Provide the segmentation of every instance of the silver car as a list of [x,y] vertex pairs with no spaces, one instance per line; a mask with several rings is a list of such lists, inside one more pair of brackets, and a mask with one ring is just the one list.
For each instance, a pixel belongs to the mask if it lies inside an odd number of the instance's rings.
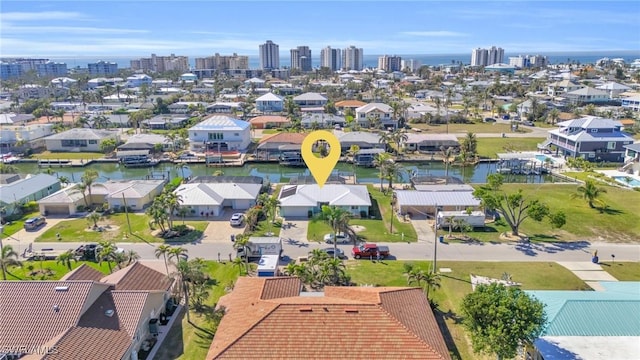
[[244,214],[242,213],[236,213],[234,214],[233,214],[230,220],[230,225],[233,226],[242,226],[244,222]]

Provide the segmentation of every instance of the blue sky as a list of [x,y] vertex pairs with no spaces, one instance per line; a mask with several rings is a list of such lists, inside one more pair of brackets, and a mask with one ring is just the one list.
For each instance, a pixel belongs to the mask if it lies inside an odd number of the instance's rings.
[[244,55],[255,55],[258,51],[258,45],[269,39],[280,45],[281,56],[287,55],[290,48],[300,45],[310,45],[314,56],[318,56],[320,49],[328,45],[339,48],[355,45],[364,48],[365,54],[453,54],[470,53],[473,48],[497,45],[509,52],[558,52],[616,50],[640,50],[640,1],[504,1],[498,2],[468,1],[397,1],[393,2],[373,1],[253,1],[123,1],[60,1],[2,0],[0,15],[0,56],[139,56],[151,54],[209,55],[217,52],[223,54],[234,52]]

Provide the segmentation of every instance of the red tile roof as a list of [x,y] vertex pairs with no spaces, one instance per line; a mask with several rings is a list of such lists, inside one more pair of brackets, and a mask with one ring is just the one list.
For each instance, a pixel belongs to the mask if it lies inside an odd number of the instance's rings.
[[[284,287],[286,280],[270,281],[259,278],[239,278],[232,293],[224,296],[218,304],[226,307],[226,313],[219,326],[206,359],[295,359],[303,358],[342,359],[346,357],[356,359],[450,359],[448,351],[425,296],[420,289],[404,288],[327,287],[323,296],[302,293],[301,296],[276,297],[291,295],[293,282]],[[279,292],[273,291],[273,298],[261,299],[262,295],[271,291],[270,286],[281,289],[291,286],[290,290]]]
[[263,116],[259,116],[252,118],[249,122],[252,124],[256,124],[260,123],[264,124],[269,123],[288,123],[289,121],[290,120],[283,116],[269,115],[265,115]]
[[265,300],[288,297],[298,296],[302,287],[301,281],[295,277],[278,277],[274,278],[266,278],[263,287],[260,299]]
[[335,103],[335,107],[339,108],[346,107],[351,108],[355,108],[363,106],[367,104],[368,103],[356,100],[342,100],[344,101],[339,101]]
[[122,331],[94,328],[85,328],[75,327],[70,329],[53,345],[51,354],[45,356],[43,360],[68,360],[72,359],[93,360],[121,360],[131,345],[131,341],[126,332]]
[[305,138],[307,134],[305,133],[291,133],[281,132],[283,133],[278,133],[268,137],[264,137],[260,140],[260,144],[268,142],[282,143],[293,144],[301,144]]
[[104,276],[104,274],[97,270],[85,264],[81,264],[80,266],[68,273],[63,276],[60,280],[83,280],[100,281]]
[[140,262],[135,262],[135,263],[127,267],[102,278],[101,282],[115,285],[116,290],[140,290],[153,291],[160,290],[165,291],[170,289],[173,282],[164,274],[150,268],[144,265]]

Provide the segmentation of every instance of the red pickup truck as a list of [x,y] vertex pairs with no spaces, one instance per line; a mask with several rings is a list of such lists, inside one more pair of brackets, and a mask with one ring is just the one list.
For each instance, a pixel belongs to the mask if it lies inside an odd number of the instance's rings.
[[375,244],[367,243],[356,247],[353,247],[352,251],[352,255],[355,259],[366,258],[379,259],[383,259],[389,255],[389,248],[386,246],[378,246]]

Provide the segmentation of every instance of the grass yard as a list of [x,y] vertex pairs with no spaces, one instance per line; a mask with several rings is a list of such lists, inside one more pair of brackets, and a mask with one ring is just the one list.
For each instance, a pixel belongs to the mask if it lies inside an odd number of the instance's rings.
[[[525,195],[532,199],[537,199],[547,204],[553,212],[561,210],[566,214],[566,224],[560,229],[552,229],[546,220],[539,223],[529,219],[525,220],[519,230],[535,241],[572,241],[580,239],[585,239],[624,243],[636,241],[640,232],[640,192],[605,186],[608,192],[602,195],[602,200],[609,206],[608,210],[602,213],[598,210],[590,208],[585,200],[571,198],[571,194],[575,193],[578,185],[568,184],[506,184],[502,186],[509,194],[523,188]],[[508,226],[489,225],[484,232],[473,232],[468,235],[482,241],[498,241],[499,234],[511,230]]]
[[[119,242],[123,241],[130,242],[164,242],[161,238],[154,236],[149,226],[149,222],[150,218],[145,214],[129,214],[130,223],[133,235],[129,234],[127,222],[125,214],[120,213],[109,216],[98,222],[98,225],[104,227],[105,231],[100,232],[90,229],[90,224],[87,219],[82,218],[61,222],[44,232],[41,236],[36,239],[36,242],[54,242],[58,241],[67,242],[96,242],[104,240]],[[206,221],[186,221],[185,224],[196,229],[183,237],[168,239],[168,242],[191,242],[197,240],[202,234],[208,224]],[[173,224],[180,225],[183,223],[181,220],[176,219]],[[60,234],[59,240],[56,234]]]
[[205,306],[201,312],[191,311],[190,315],[192,324],[188,322],[186,316],[182,313],[183,317],[181,322],[174,324],[161,348],[157,352],[156,359],[162,359],[200,360],[205,358],[214,335],[215,331],[213,324],[208,318],[206,314],[211,314],[220,297],[226,293],[225,288],[229,288],[239,276],[239,269],[230,263],[221,263],[210,261],[206,261],[207,267],[207,271],[214,283],[209,292],[209,297],[205,302]]
[[[368,185],[368,190],[371,196],[374,219],[369,219],[355,218],[350,221],[350,225],[356,225],[363,228],[357,233],[364,240],[368,242],[413,242],[417,241],[417,235],[411,223],[401,221],[396,217],[393,218],[393,232],[390,233],[392,217],[393,216],[390,203],[391,195],[386,195],[372,185]],[[331,228],[320,220],[313,219],[309,221],[307,237],[311,241],[315,241],[322,242],[324,235],[331,232]]]
[[[498,134],[505,133],[511,133],[511,128],[510,124],[498,123],[482,123],[460,124],[453,124],[449,123],[449,133],[464,133],[468,132],[479,133],[494,133]],[[413,128],[418,128],[428,132],[429,133],[447,133],[447,128],[446,124],[431,125],[429,124],[409,124]],[[524,133],[532,132],[531,130],[522,128],[517,132]]]
[[0,239],[6,238],[14,234],[24,228],[24,222],[30,218],[40,216],[39,210],[34,212],[30,213],[23,216],[18,220],[7,223],[3,225],[3,229],[0,235]]
[[[64,264],[55,262],[57,260],[46,260],[42,261],[22,261],[23,267],[9,267],[7,274],[7,280],[58,280],[63,276],[70,271]],[[107,263],[99,264],[94,262],[84,261],[71,262],[73,270],[82,264],[85,264],[100,271],[105,274],[109,274],[109,269]]]
[[543,142],[543,138],[520,138],[477,138],[477,152],[481,158],[486,158],[497,159],[497,153],[503,153],[515,151],[536,151],[537,147],[537,144]]
[[[461,305],[463,297],[471,291],[470,274],[499,278],[506,272],[510,274],[513,280],[522,284],[522,288],[526,290],[588,290],[586,284],[566,269],[552,262],[544,263],[531,262],[525,263],[495,262],[458,262],[442,261],[437,263],[439,268],[451,268],[451,273],[441,274],[441,287],[430,292],[431,298],[438,303],[438,308],[435,312],[437,320],[446,324],[447,331],[443,332],[453,359],[494,359],[495,357],[478,355],[473,353],[470,340],[460,322]],[[374,262],[363,260],[361,261],[347,261],[347,271],[357,285],[365,284],[383,286],[408,286],[406,279],[403,273],[403,261],[392,261]],[[429,271],[433,263],[426,261],[413,261],[414,265],[425,270]]]
[[55,160],[59,159],[68,160],[78,160],[83,159],[85,160],[102,158],[106,155],[104,153],[82,152],[75,153],[73,152],[55,152],[45,151],[38,154],[34,154],[29,157],[40,160]]
[[621,281],[640,281],[640,262],[618,262],[604,261],[599,263],[604,270],[613,276],[617,279]]

